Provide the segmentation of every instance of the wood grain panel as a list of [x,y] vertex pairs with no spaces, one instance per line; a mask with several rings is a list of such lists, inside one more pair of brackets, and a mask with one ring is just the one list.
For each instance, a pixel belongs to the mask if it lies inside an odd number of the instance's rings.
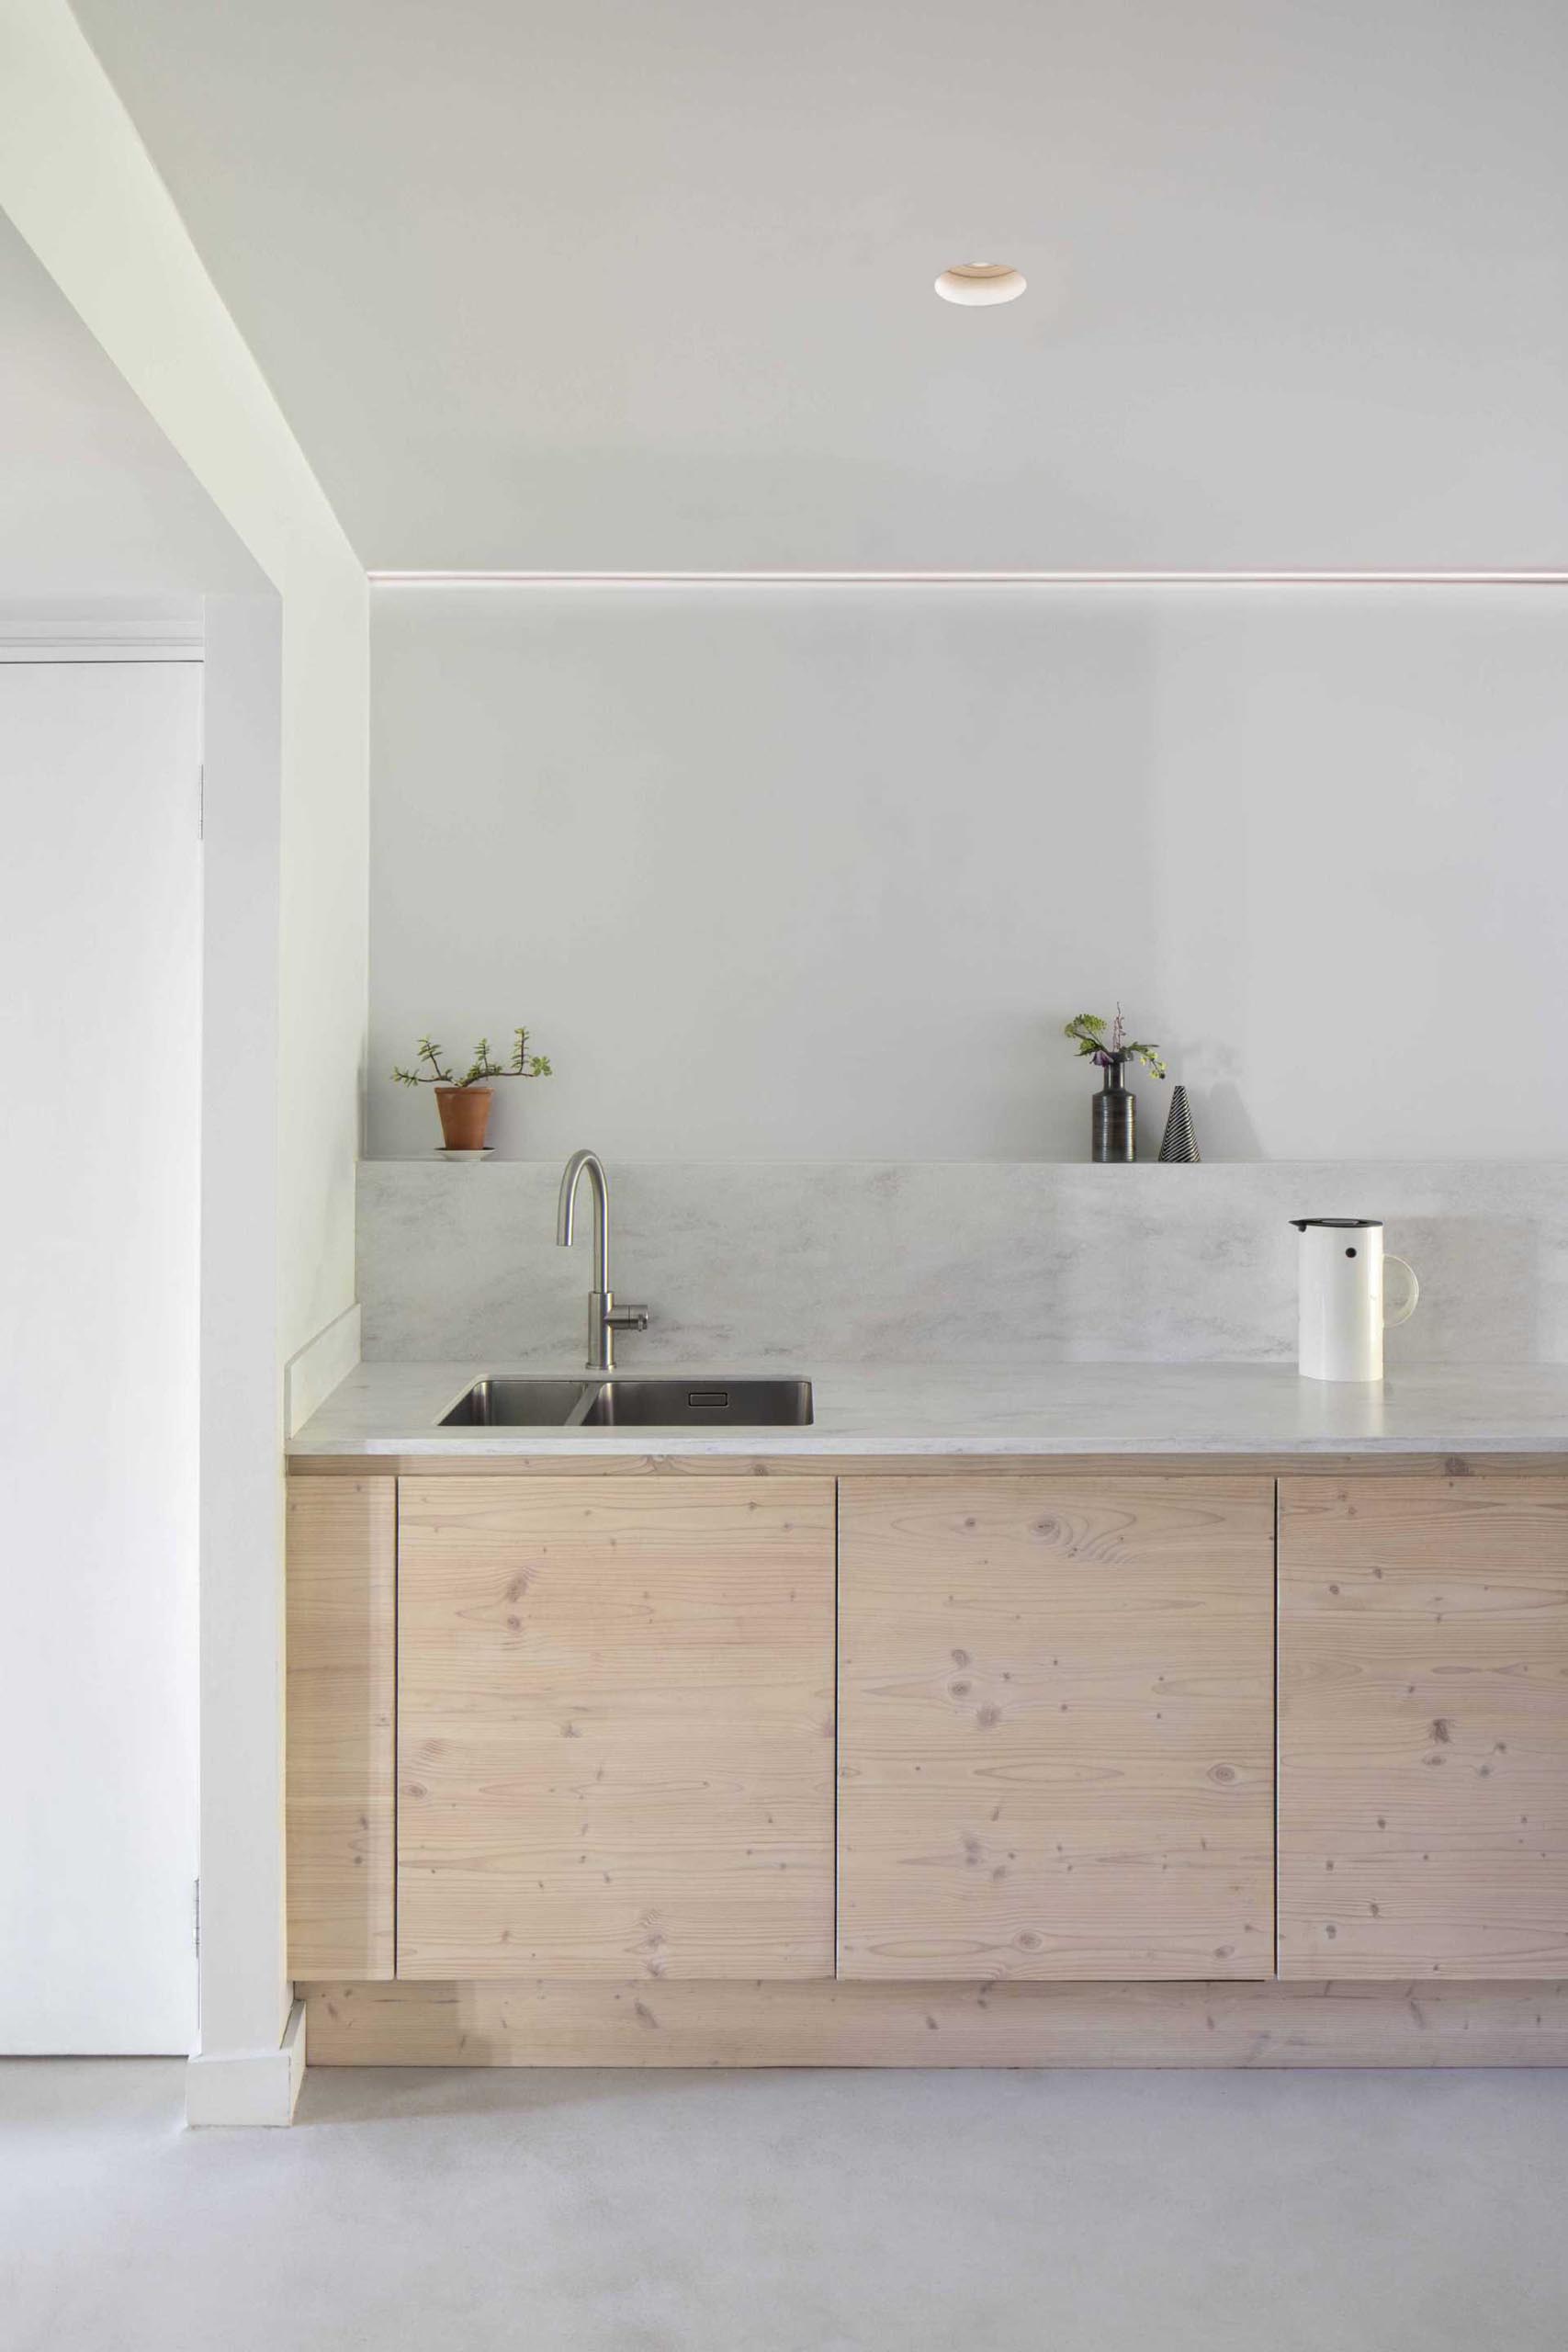
[[1237,2068],[1544,2066],[1568,2065],[1568,1985],[1285,1985],[1269,1983],[959,1985],[852,1983],[701,1984],[696,1983],[333,1984],[306,1988],[310,2064],[638,2067],[931,2066]]
[[369,1979],[392,1976],[394,1964],[394,1838],[395,1498],[390,1481],[289,1481],[288,1498],[287,1645],[287,1854],[289,1971],[300,1979],[346,1973]]
[[1291,1479],[1280,1487],[1280,1969],[1291,1978],[1557,1978],[1568,1974],[1568,1478],[1457,1478],[1429,1489],[1370,1476],[1328,1487]]
[[682,1485],[575,1479],[402,1480],[400,1499],[400,1758],[399,1974],[405,1976],[793,1977],[832,1973],[834,1486],[733,1478]]
[[965,1477],[842,1481],[840,1491],[840,1976],[912,1979],[1247,1977],[1272,1973],[1273,1484],[1269,1480],[1143,1477],[1084,1480]]

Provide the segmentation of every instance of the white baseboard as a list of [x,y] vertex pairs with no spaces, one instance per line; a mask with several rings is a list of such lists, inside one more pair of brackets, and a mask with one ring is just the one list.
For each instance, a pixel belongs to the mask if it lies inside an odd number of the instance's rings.
[[295,2001],[278,2048],[254,2052],[197,2053],[186,2064],[186,2122],[189,2127],[284,2126],[291,2123],[305,2073],[306,2051],[305,2008],[302,2001]]
[[291,1439],[361,1360],[361,1310],[357,1303],[344,1311],[291,1358],[285,1368],[285,1419],[287,1435]]

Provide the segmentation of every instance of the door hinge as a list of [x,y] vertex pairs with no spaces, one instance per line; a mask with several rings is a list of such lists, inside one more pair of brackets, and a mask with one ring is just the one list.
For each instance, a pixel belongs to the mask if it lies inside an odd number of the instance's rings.
[[201,1894],[199,1876],[193,1883],[193,1940],[196,1952],[199,1956],[201,1941]]

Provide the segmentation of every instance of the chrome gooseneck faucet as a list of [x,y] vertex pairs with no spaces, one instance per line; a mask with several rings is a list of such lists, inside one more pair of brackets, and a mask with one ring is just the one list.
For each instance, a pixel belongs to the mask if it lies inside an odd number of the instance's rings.
[[587,1173],[593,1206],[593,1287],[589,1299],[588,1369],[606,1373],[614,1370],[614,1335],[616,1329],[647,1330],[649,1311],[643,1306],[615,1307],[610,1277],[610,1218],[607,1178],[598,1154],[587,1149],[575,1151],[565,1167],[558,1201],[557,1241],[560,1247],[571,1246],[574,1237],[574,1210],[579,1181]]

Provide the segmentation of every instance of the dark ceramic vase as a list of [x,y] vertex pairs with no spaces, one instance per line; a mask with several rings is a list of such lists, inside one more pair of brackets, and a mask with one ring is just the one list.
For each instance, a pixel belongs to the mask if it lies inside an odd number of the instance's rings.
[[1098,1164],[1131,1163],[1135,1159],[1135,1096],[1122,1083],[1122,1065],[1119,1058],[1105,1064],[1101,1091],[1092,1098],[1092,1128],[1091,1160]]

